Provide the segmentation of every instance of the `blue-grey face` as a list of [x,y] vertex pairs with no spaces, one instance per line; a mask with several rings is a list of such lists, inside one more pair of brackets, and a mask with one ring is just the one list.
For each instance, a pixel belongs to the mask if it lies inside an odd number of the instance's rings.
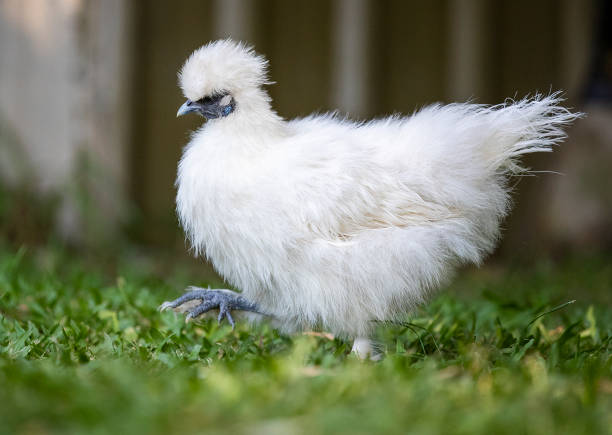
[[207,119],[213,119],[227,116],[233,112],[236,106],[235,101],[229,93],[224,93],[226,92],[208,96],[196,101],[187,100],[179,109],[177,113],[177,117],[194,112],[199,114]]

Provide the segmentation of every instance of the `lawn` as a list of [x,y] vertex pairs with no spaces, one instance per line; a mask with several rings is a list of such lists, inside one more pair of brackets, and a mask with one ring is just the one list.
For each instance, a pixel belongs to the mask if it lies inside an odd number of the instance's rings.
[[179,267],[166,277],[155,276],[129,255],[119,261],[120,267],[112,273],[95,263],[58,249],[15,249],[0,247],[0,432],[38,434],[106,433],[129,434],[248,433],[271,434],[346,433],[493,433],[498,434],[611,433],[612,422],[612,262],[603,256],[517,266],[499,266],[465,270],[447,289],[401,323],[380,326],[377,337],[386,355],[381,362],[361,362],[348,353],[350,344],[321,333],[286,338],[265,326],[240,325],[235,329],[209,321],[186,324],[180,316],[156,311],[162,301],[176,297],[183,284],[207,284]]

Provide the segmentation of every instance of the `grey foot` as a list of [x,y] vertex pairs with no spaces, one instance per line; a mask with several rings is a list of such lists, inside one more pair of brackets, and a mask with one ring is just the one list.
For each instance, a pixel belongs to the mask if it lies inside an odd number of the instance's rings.
[[162,311],[169,309],[175,309],[187,304],[190,302],[200,300],[199,304],[187,309],[186,321],[193,319],[213,309],[219,309],[218,322],[220,323],[225,317],[234,329],[235,323],[230,311],[237,310],[248,311],[263,314],[259,312],[256,305],[248,301],[237,293],[229,290],[203,289],[195,287],[189,287],[189,291],[180,297],[173,301],[166,301],[158,308]]

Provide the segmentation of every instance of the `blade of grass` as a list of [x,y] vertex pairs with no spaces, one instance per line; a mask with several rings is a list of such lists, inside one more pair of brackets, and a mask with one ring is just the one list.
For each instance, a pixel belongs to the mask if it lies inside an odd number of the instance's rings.
[[544,316],[560,310],[571,304],[575,303],[577,301],[575,300],[571,300],[555,307],[550,310],[545,312],[538,315],[527,324],[527,328],[528,327],[540,318]]
[[415,324],[410,322],[409,322],[405,324],[407,325],[424,330],[425,331],[430,335],[433,341],[438,353],[441,353],[440,349],[434,335],[430,330],[426,328]]

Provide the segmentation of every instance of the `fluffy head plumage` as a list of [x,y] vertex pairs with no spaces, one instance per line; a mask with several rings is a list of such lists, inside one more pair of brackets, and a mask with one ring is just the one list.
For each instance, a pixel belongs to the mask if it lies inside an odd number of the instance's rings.
[[225,39],[208,43],[194,51],[184,64],[179,74],[179,84],[186,98],[192,101],[196,101],[207,96],[227,91],[235,97],[239,97],[241,93],[254,90],[265,84],[269,83],[267,77],[267,69],[268,61],[262,56],[255,53],[253,48],[241,42],[236,42],[230,39]]

